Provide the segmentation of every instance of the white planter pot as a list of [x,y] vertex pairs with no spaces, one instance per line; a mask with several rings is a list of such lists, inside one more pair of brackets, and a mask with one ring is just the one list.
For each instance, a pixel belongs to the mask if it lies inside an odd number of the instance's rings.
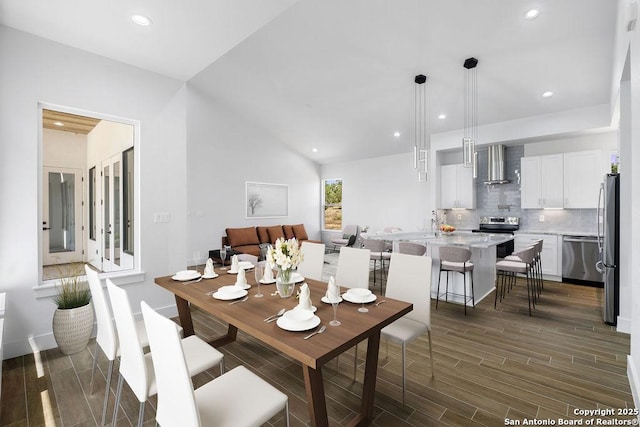
[[84,306],[72,309],[57,309],[54,314],[53,321],[53,334],[60,350],[65,354],[73,354],[82,351],[87,345],[92,333],[94,320],[94,313],[91,301],[90,303]]

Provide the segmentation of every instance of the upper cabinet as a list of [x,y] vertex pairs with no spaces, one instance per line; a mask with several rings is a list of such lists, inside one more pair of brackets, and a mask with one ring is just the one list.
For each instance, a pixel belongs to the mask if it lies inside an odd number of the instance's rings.
[[563,208],[563,154],[555,154],[551,155],[526,157],[521,158],[521,208],[527,208],[539,209],[546,208]]
[[606,159],[602,151],[597,150],[589,151],[573,152],[564,154],[564,208],[587,209],[596,209],[598,204],[598,189],[601,182],[606,171]]
[[441,166],[440,195],[440,209],[449,209],[456,208],[475,209],[476,205],[475,190],[472,168],[465,167],[461,164],[447,165]]

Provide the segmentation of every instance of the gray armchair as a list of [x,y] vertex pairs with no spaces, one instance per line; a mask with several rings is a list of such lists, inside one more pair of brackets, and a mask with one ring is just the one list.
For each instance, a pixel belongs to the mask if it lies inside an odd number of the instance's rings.
[[346,225],[343,229],[341,238],[337,238],[331,239],[331,242],[334,246],[334,250],[337,250],[338,247],[351,246],[355,243],[360,234],[360,227],[357,225]]

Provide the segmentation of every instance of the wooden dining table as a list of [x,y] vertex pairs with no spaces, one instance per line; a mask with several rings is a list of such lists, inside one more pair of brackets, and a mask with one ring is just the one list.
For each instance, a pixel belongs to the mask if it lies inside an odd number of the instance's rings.
[[248,292],[248,300],[234,304],[213,298],[210,293],[223,286],[236,283],[236,275],[217,269],[218,277],[188,284],[174,280],[169,276],[156,278],[155,283],[174,294],[180,321],[185,337],[194,334],[190,305],[191,304],[229,324],[227,334],[210,341],[211,346],[217,347],[236,340],[238,329],[252,336],[302,364],[311,425],[316,426],[328,426],[328,419],[322,372],[323,365],[363,340],[368,340],[366,361],[361,404],[359,414],[348,425],[361,426],[370,424],[373,418],[379,347],[381,329],[411,311],[413,307],[411,303],[378,296],[378,301],[385,299],[384,303],[377,306],[373,303],[365,304],[370,310],[366,313],[359,312],[360,304],[354,304],[344,301],[339,304],[336,317],[342,324],[338,326],[328,325],[334,315],[332,305],[320,302],[327,289],[327,283],[307,279],[313,305],[318,308],[315,314],[321,319],[321,325],[326,325],[326,331],[307,340],[302,339],[311,331],[292,332],[280,328],[276,322],[266,323],[263,319],[275,314],[281,309],[292,309],[299,303],[295,297],[284,298],[274,295],[276,285],[260,285],[264,297],[256,299],[257,287],[251,270],[246,275],[248,283],[252,285]]

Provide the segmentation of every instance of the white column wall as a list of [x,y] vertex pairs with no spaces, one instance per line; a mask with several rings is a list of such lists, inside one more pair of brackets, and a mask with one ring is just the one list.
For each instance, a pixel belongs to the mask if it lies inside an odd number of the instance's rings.
[[[42,155],[38,143],[38,102],[77,108],[140,121],[141,143],[138,168],[142,177],[142,192],[139,196],[141,215],[138,219],[143,247],[137,246],[146,275],[143,283],[127,286],[136,306],[143,297],[155,308],[173,307],[175,303],[170,295],[153,284],[153,277],[172,273],[177,259],[184,261],[186,234],[186,130],[184,122],[184,83],[5,27],[0,25],[0,162],[0,198],[4,201],[15,201],[21,208],[16,210],[14,203],[1,203],[0,208],[0,290],[8,292],[4,331],[4,357],[9,358],[33,351],[27,341],[30,336],[41,349],[55,345],[51,332],[51,322],[55,306],[49,298],[38,299],[33,289],[39,285],[40,260],[38,254],[41,229],[39,222],[41,203],[36,189],[40,188]],[[171,224],[153,224],[153,213],[157,211],[172,211]]]

